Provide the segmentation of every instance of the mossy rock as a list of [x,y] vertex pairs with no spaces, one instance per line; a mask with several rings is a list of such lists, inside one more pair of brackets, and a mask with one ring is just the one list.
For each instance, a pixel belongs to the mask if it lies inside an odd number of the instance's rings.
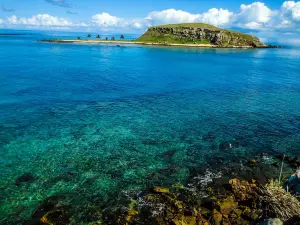
[[234,197],[232,196],[230,196],[225,199],[220,201],[217,201],[217,209],[224,215],[229,215],[229,213],[238,207],[238,203],[236,202]]
[[169,193],[169,189],[167,188],[155,186],[155,187],[152,188],[152,191],[155,193]]

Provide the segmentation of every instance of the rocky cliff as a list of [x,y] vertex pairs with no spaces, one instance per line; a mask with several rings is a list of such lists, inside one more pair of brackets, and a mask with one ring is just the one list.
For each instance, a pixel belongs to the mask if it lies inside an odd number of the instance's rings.
[[210,44],[215,45],[221,47],[234,47],[232,46],[241,47],[268,47],[263,43],[256,37],[246,34],[228,30],[218,28],[210,25],[204,24],[196,24],[181,24],[169,25],[157,26],[149,28],[147,32],[142,35],[142,36],[136,40],[139,41],[157,43],[166,43],[173,44],[171,43],[186,44]]

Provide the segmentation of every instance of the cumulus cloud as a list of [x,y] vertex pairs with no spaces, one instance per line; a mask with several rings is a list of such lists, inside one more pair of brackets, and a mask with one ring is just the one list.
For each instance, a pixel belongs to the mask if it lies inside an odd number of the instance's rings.
[[262,2],[255,2],[251,4],[242,4],[237,12],[231,12],[226,9],[218,9],[214,8],[210,9],[206,12],[198,14],[194,14],[180,10],[170,9],[159,11],[150,12],[146,18],[151,25],[174,23],[193,22],[201,22],[223,27],[237,27],[254,30],[269,29],[292,28],[298,27],[300,30],[300,2],[290,1],[284,2],[279,10],[271,9]]
[[195,22],[198,20],[199,16],[199,14],[193,14],[180,10],[170,9],[166,9],[168,10],[158,11],[154,11],[149,13],[147,18],[146,19],[150,21],[151,21],[151,23],[155,25],[158,24],[177,23],[190,22]]
[[199,15],[199,20],[197,21],[210,24],[218,26],[218,25],[222,25],[229,24],[232,18],[233,14],[233,13],[227,10],[222,9],[211,8],[213,9],[207,10],[209,11]]
[[68,8],[72,8],[72,5],[70,4],[65,0],[44,0],[47,2],[51,4],[56,6]]
[[234,22],[235,22],[240,26],[245,27],[249,29],[259,29],[267,25],[270,21],[274,12],[265,5],[264,3],[260,2],[255,2],[253,3],[248,5],[242,4],[239,11],[235,16]]
[[281,8],[276,17],[274,17],[274,23],[273,21],[274,27],[274,28],[278,29],[291,30],[300,32],[300,0],[299,2],[291,1],[287,1],[282,4]]
[[92,17],[92,22],[90,25],[94,26],[99,27],[106,30],[119,28],[122,29],[136,29],[134,30],[144,29],[149,26],[148,21],[143,19],[126,19],[117,17],[104,12],[104,13],[97,14]]
[[50,26],[64,27],[73,26],[73,23],[63,18],[60,18],[46,14],[37,14],[39,15],[35,15],[30,18],[18,18],[18,17],[14,15],[10,17],[7,18],[7,24],[12,25],[24,25],[37,26],[41,26],[45,27]]
[[4,23],[4,21],[1,17],[0,20],[0,25]]
[[94,15],[92,18],[92,22],[97,25],[103,27],[115,27],[120,25],[120,23],[123,19],[116,17],[104,12],[104,13]]
[[167,10],[150,12],[146,18],[151,24],[156,25],[160,24],[177,23],[197,22],[208,23],[214,25],[223,25],[229,23],[233,13],[228,11],[228,10],[213,8],[202,14],[191,14],[191,13],[180,10],[170,9]]
[[284,2],[281,8],[281,11],[282,15],[294,21],[296,21],[300,22],[300,2],[289,1],[285,1],[287,2]]

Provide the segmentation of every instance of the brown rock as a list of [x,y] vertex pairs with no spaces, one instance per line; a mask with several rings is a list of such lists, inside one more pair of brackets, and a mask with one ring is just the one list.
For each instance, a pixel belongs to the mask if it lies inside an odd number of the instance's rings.
[[235,200],[233,196],[230,196],[225,199],[221,201],[218,201],[217,203],[218,209],[223,215],[227,215],[233,210],[237,208],[238,204]]
[[154,188],[153,186],[153,190],[152,188],[153,192],[158,193],[169,193],[169,189],[167,188],[166,188],[155,186]]
[[215,225],[221,225],[222,221],[222,217],[223,217],[221,213],[215,209],[213,211],[213,221]]

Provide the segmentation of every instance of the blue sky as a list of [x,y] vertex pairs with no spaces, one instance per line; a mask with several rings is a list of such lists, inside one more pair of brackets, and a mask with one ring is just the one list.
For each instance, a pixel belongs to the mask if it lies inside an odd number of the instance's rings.
[[237,1],[231,0],[188,0],[184,1],[178,0],[154,0],[150,1],[126,0],[103,1],[95,0],[0,0],[0,28],[19,29],[57,29],[75,31],[85,31],[90,30],[110,32],[119,31],[130,33],[143,33],[149,26],[168,23],[191,22],[202,22],[212,24],[220,27],[241,30],[259,36],[262,40],[278,41],[283,40],[288,41],[294,44],[300,44],[300,1],[291,1],[267,0],[259,2],[247,0],[241,0]]
[[[153,0],[149,1],[131,0],[124,1],[124,0],[105,1],[93,0],[71,0],[63,1],[72,6],[72,8],[59,7],[51,4],[44,0],[1,0],[0,3],[9,9],[15,9],[18,16],[23,16],[28,17],[35,14],[45,13],[62,17],[68,17],[76,19],[84,20],[92,15],[102,12],[106,12],[110,14],[125,18],[139,17],[143,17],[150,12],[172,8],[179,9],[193,13],[204,12],[211,8],[219,8],[228,9],[236,12],[241,4],[250,4],[254,2],[247,0],[243,1],[229,0],[187,0],[183,1],[179,0]],[[283,1],[274,0],[272,1],[268,0],[263,2],[271,8],[278,8],[282,5]],[[10,14],[15,14],[1,11],[0,16],[4,17]],[[66,12],[69,10],[78,13],[77,15],[70,15]]]

